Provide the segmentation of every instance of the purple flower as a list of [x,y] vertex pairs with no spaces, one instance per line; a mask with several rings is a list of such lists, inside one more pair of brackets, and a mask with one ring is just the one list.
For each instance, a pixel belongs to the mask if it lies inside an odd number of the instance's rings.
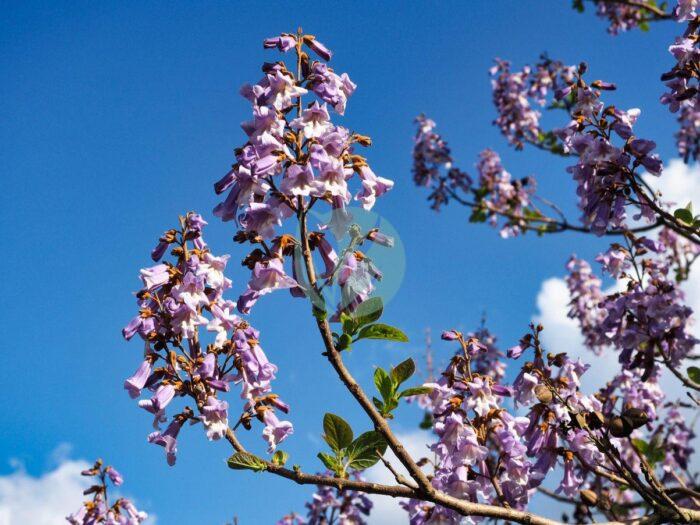
[[332,56],[332,52],[325,46],[313,37],[306,37],[305,42],[308,46],[311,49],[322,58],[327,61],[331,60]]
[[286,171],[283,179],[280,185],[280,190],[285,194],[297,197],[300,196],[309,196],[316,188],[315,180],[313,170],[310,164],[300,165],[296,164],[289,167]]
[[134,374],[124,382],[124,387],[128,392],[131,398],[134,399],[140,396],[142,390],[151,374],[152,366],[150,359],[145,359]]
[[577,497],[580,488],[583,482],[582,478],[576,474],[574,466],[575,467],[573,459],[570,459],[564,462],[564,476],[559,486],[556,491],[558,493],[562,493],[571,498]]
[[367,239],[379,245],[390,248],[394,248],[394,238],[380,232],[378,228],[373,228],[367,235]]
[[180,418],[174,418],[164,432],[154,432],[148,436],[148,442],[165,447],[166,457],[168,465],[172,466],[176,463],[177,443],[177,437],[182,426],[182,422]]
[[151,290],[164,284],[169,281],[169,275],[168,266],[164,264],[160,264],[153,267],[141,270],[140,275],[146,290]]
[[463,335],[459,332],[454,330],[450,330],[446,331],[443,331],[441,335],[441,339],[448,341],[459,340],[462,336]]
[[326,64],[319,62],[314,62],[312,66],[312,72],[308,79],[312,90],[319,98],[328,103],[334,108],[337,113],[344,114],[345,109],[348,98],[352,95],[356,88],[356,84],[352,82],[346,73],[339,76],[330,68]]
[[282,35],[275,37],[268,38],[264,40],[263,45],[265,49],[271,49],[276,48],[280,51],[285,53],[296,46],[296,39],[293,35],[289,34],[282,34]]
[[202,409],[202,421],[206,429],[207,436],[209,440],[217,440],[225,436],[228,426],[228,402],[219,400],[213,396],[209,396],[206,403]]
[[280,421],[272,410],[266,410],[263,416],[265,427],[263,431],[263,438],[268,442],[268,452],[271,453],[276,449],[277,445],[293,433],[293,427],[290,421]]
[[355,199],[361,202],[364,209],[369,210],[374,206],[377,197],[380,197],[393,188],[393,181],[377,176],[368,166],[362,166],[359,170],[359,176],[362,182],[362,190],[356,195]]
[[240,312],[246,314],[260,297],[279,289],[285,289],[297,287],[298,283],[291,277],[285,273],[282,260],[275,258],[255,263],[251,279],[248,284],[248,288],[240,297],[238,303],[238,308]]
[[115,486],[120,486],[123,482],[123,478],[117,470],[110,466],[107,466],[105,472],[109,478]]
[[166,422],[165,409],[175,396],[175,388],[171,385],[161,385],[153,396],[148,400],[143,400],[139,401],[138,406],[144,409],[154,415],[154,428],[159,428],[159,423]]
[[309,107],[301,112],[301,116],[291,121],[290,128],[297,130],[302,130],[305,138],[319,138],[326,134],[332,126],[326,104],[321,105],[317,102],[313,102]]

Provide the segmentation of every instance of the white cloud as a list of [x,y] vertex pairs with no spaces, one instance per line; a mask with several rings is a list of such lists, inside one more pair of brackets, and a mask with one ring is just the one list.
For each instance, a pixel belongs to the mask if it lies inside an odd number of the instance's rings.
[[566,316],[569,309],[569,293],[564,279],[558,278],[549,278],[543,282],[537,296],[536,302],[539,313],[534,316],[533,321],[542,324],[544,328],[541,338],[545,349],[549,352],[557,353],[565,352],[572,358],[579,358],[592,366],[581,378],[583,391],[592,391],[601,387],[613,377],[617,362],[615,355],[609,351],[604,352],[602,356],[596,356],[584,346],[584,342],[576,321]]
[[81,471],[90,466],[85,461],[63,460],[55,469],[37,477],[30,475],[20,466],[13,472],[5,476],[0,476],[0,525],[64,525],[66,516],[78,509],[83,500],[82,492],[87,486],[86,479],[80,475]]
[[[399,505],[400,499],[395,499],[387,496],[373,495],[370,497],[374,505],[369,520],[370,525],[391,525],[406,522],[406,513]],[[427,448],[434,440],[434,436],[426,431],[416,431],[404,433],[398,433],[397,437],[412,457],[417,461],[423,457],[431,457],[431,453]],[[365,476],[369,481],[386,484],[396,484],[394,477],[380,461],[379,463],[367,470]],[[410,479],[406,471],[394,454],[388,450],[386,457],[394,469],[408,479]]]
[[695,208],[700,209],[700,164],[686,164],[680,159],[672,159],[666,166],[661,175],[658,177],[646,174],[644,177],[645,181],[656,190],[661,191],[662,201],[674,203],[680,206],[684,206],[690,201],[694,203]]

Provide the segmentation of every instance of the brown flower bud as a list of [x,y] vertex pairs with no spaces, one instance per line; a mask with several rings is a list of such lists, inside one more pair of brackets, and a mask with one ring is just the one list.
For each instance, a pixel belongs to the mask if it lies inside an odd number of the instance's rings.
[[587,424],[590,429],[595,430],[602,428],[605,422],[605,419],[602,413],[598,412],[590,412],[586,414],[586,420]]
[[535,395],[540,402],[547,404],[551,402],[553,398],[552,392],[547,386],[543,385],[537,385],[534,390]]
[[598,501],[598,497],[596,493],[589,489],[585,489],[580,491],[581,501],[587,505],[593,507],[597,505]]
[[633,430],[632,426],[622,418],[618,416],[618,417],[611,418],[608,422],[608,427],[611,434],[615,437],[628,437]]
[[576,413],[574,417],[574,421],[579,428],[584,429],[587,427],[587,422],[586,415],[583,413]]
[[248,237],[247,233],[243,230],[238,230],[240,231],[237,231],[233,238],[233,241],[237,243],[243,244],[243,243],[247,242],[248,238]]
[[649,420],[648,416],[645,411],[637,408],[630,408],[622,412],[622,418],[634,429],[638,428],[645,425]]
[[550,358],[551,354],[547,356],[548,358],[554,366],[559,367],[563,366],[565,364],[567,355],[565,354],[567,353],[560,353]]
[[368,136],[366,136],[358,134],[354,134],[353,137],[356,142],[365,147],[369,147],[372,143],[372,139]]

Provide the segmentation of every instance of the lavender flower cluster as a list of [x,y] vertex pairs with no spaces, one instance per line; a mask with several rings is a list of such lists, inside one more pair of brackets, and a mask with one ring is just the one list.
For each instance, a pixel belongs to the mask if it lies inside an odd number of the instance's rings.
[[[596,14],[609,22],[608,31],[612,35],[638,28],[644,31],[649,30],[649,22],[674,18],[681,21],[695,18],[698,0],[678,0],[675,8],[666,12],[667,2],[658,3],[653,0],[638,0],[634,1],[620,0],[592,0],[596,7]],[[584,9],[583,0],[575,0],[574,5],[581,13]]]
[[[639,177],[635,170],[641,165],[650,174],[659,175],[663,167],[658,155],[652,153],[657,145],[652,141],[633,136],[633,127],[641,112],[636,108],[624,111],[612,106],[605,106],[600,97],[602,91],[615,89],[614,85],[601,81],[594,81],[589,85],[581,78],[588,68],[582,63],[577,70],[577,79],[556,94],[557,100],[570,99],[570,112],[572,119],[566,127],[555,130],[555,134],[561,141],[565,152],[577,157],[577,162],[568,168],[577,184],[578,205],[582,212],[581,222],[590,228],[593,233],[601,235],[610,229],[622,229],[626,227],[627,207],[632,201],[630,194],[636,194],[640,217],[652,223],[656,217],[649,205],[649,198],[640,188]],[[624,142],[617,146],[612,139],[616,136]]]
[[[229,404],[220,396],[230,390],[230,383],[239,384],[244,405],[239,422],[246,428],[251,428],[251,421],[256,418],[264,424],[263,434],[270,452],[293,431],[292,423],[278,420],[275,408],[287,413],[289,408],[270,388],[278,368],[268,360],[259,343],[259,333],[247,322],[235,315],[236,303],[224,298],[224,293],[232,283],[223,273],[230,256],[213,256],[201,234],[206,222],[197,214],[192,212],[180,218],[180,228],[166,231],[152,254],[153,261],[159,262],[170,248],[173,259],[141,270],[142,288],[136,295],[140,311],[122,331],[127,340],[138,334],[145,344],[143,361],[134,374],[124,382],[124,387],[132,398],[139,398],[145,390],[151,397],[139,401],[139,407],[152,414],[154,431],[148,437],[148,442],[165,447],[168,464],[173,465],[176,459],[178,434],[185,423],[195,424],[201,422],[210,441],[225,437],[229,429]],[[176,397],[189,397],[195,402],[195,410],[187,406],[172,417],[166,429],[161,431],[161,425],[168,422],[166,409]],[[213,342],[205,344],[200,328],[206,328],[213,336]]]
[[108,482],[114,487],[122,486],[123,478],[119,472],[112,466],[105,466],[101,460],[97,460],[91,468],[80,472],[84,476],[94,478],[94,484],[84,491],[84,495],[92,495],[91,499],[87,501],[74,513],[65,518],[72,525],[94,525],[98,524],[111,525],[137,525],[145,521],[148,516],[145,512],[139,511],[129,499],[122,497],[118,498],[114,503],[110,504],[107,496],[108,488]]
[[[252,105],[253,120],[241,124],[248,140],[236,152],[236,161],[231,170],[213,186],[217,194],[228,193],[224,201],[215,207],[214,214],[225,221],[235,220],[240,229],[235,240],[259,245],[244,261],[253,272],[247,288],[237,302],[239,312],[248,313],[259,297],[279,289],[289,289],[294,297],[305,297],[309,290],[309,283],[300,282],[303,242],[288,233],[275,237],[287,218],[305,219],[314,203],[325,202],[331,207],[332,219],[311,234],[312,242],[310,249],[319,251],[326,268],[323,278],[334,278],[338,265],[343,264],[345,277],[339,280],[347,301],[340,307],[350,309],[368,296],[374,274],[361,253],[347,254],[341,262],[321,230],[329,231],[339,238],[347,233],[351,218],[347,207],[353,199],[349,185],[354,179],[360,183],[354,197],[367,211],[373,207],[377,199],[393,188],[393,182],[374,174],[364,157],[355,152],[354,145],[369,146],[372,140],[331,122],[330,109],[343,116],[349,98],[357,88],[346,73],[338,74],[324,62],[330,60],[332,53],[312,35],[283,35],[265,40],[264,47],[286,53],[295,49],[297,58],[297,72],[290,71],[283,61],[263,65],[263,77],[256,85],[244,85],[240,92]],[[304,107],[301,98],[310,92],[318,98]],[[284,268],[286,257],[292,258],[292,276]],[[312,61],[305,48],[318,55],[323,61]],[[265,242],[273,238],[273,246],[270,250]]]
[[[640,458],[640,449],[647,451],[665,439],[669,446],[658,461],[659,478],[668,481],[674,476],[683,483],[692,482],[684,473],[694,450],[691,443],[694,435],[679,411],[679,402],[667,404],[663,419],[661,413],[665,397],[658,382],[659,370],[645,378],[639,369],[623,369],[614,379],[593,395],[585,395],[580,391],[581,377],[590,368],[579,359],[573,361],[565,353],[545,355],[540,342],[541,326],[533,326],[516,347],[508,349],[508,357],[516,360],[532,349],[533,359],[525,362],[511,387],[503,384],[504,364],[493,337],[485,330],[466,336],[454,330],[443,332],[443,340],[457,341],[460,347],[437,382],[429,385],[433,390],[418,401],[430,416],[438,442],[432,447],[435,457],[432,483],[435,488],[460,499],[521,509],[526,507],[536,490],[553,471],[561,470],[562,477],[556,492],[575,502],[582,500],[594,506],[599,499],[608,507],[617,505],[619,513],[627,519],[638,517],[629,491],[619,490],[619,485],[599,473],[618,471],[621,462],[628,471],[640,476],[645,467]],[[428,523],[461,523],[462,516],[453,510],[419,500],[404,503],[412,525]],[[529,408],[526,416],[513,416],[503,401],[511,397],[515,405]],[[499,367],[490,366],[498,358]],[[476,338],[477,333],[487,344]]]
[[[366,494],[350,489],[338,489],[331,487],[319,485],[316,492],[312,496],[310,501],[305,504],[307,511],[306,519],[295,512],[284,516],[278,521],[276,525],[365,525],[373,507],[373,504]],[[352,479],[364,481],[358,473],[354,473]],[[324,475],[331,475],[329,471]]]
[[569,274],[567,282],[572,299],[569,316],[578,321],[588,346],[596,350],[609,346],[619,351],[619,360],[624,370],[641,369],[643,380],[651,377],[658,369],[657,356],[676,367],[690,352],[699,341],[689,333],[689,324],[692,310],[684,304],[684,296],[672,274],[671,269],[676,257],[668,252],[663,240],[674,240],[676,234],[665,232],[660,241],[628,235],[628,246],[622,246],[616,243],[597,258],[605,272],[622,283],[622,290],[606,294],[601,291],[601,280],[594,276],[588,263],[574,257],[568,263]]
[[540,127],[541,112],[535,108],[545,106],[555,92],[560,90],[573,81],[575,68],[554,60],[543,57],[534,67],[526,66],[520,71],[512,71],[510,62],[496,58],[496,63],[490,70],[493,102],[498,114],[494,122],[508,141],[518,149],[522,149],[525,142],[541,145],[546,141],[546,135]]
[[700,50],[698,46],[700,21],[695,11],[695,2],[682,2],[679,6],[678,12],[680,21],[689,21],[686,30],[668,49],[676,61],[672,69],[661,76],[668,90],[661,97],[662,104],[668,105],[669,110],[678,115],[679,130],[676,134],[676,142],[679,153],[687,163],[690,158],[697,160],[700,150]]
[[537,185],[532,177],[516,179],[504,168],[497,153],[489,149],[481,151],[476,167],[478,175],[478,184],[474,184],[471,176],[454,166],[448,145],[435,130],[435,122],[421,115],[416,118],[418,129],[414,140],[413,159],[413,173],[415,185],[428,187],[431,191],[427,199],[432,202],[431,208],[437,211],[452,199],[472,207],[473,211],[470,221],[475,222],[488,221],[493,227],[500,227],[501,237],[513,237],[528,229],[528,220],[542,216],[533,205],[532,200]]
[[[465,335],[455,330],[443,332],[442,339],[459,342],[459,349],[437,382],[425,384],[433,390],[418,402],[432,417],[434,431],[439,441],[431,447],[436,459],[432,486],[452,496],[474,502],[481,501],[498,505],[506,503],[514,508],[524,508],[529,498],[528,487],[531,463],[526,457],[526,447],[521,437],[527,425],[526,418],[512,416],[503,406],[504,398],[512,395],[512,390],[501,383],[505,372],[502,355],[495,345],[495,338],[484,328],[475,333]],[[427,523],[461,523],[462,516],[453,510],[416,500],[411,500],[404,504],[412,525]]]

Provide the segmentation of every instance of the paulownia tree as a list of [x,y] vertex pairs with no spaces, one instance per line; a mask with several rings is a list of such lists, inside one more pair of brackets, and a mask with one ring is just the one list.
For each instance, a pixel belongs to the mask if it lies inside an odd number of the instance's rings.
[[[417,385],[412,358],[388,370],[375,369],[375,392],[365,392],[344,363],[344,352],[368,339],[406,342],[404,332],[381,322],[384,305],[373,289],[383,273],[366,253],[372,244],[390,250],[394,240],[376,228],[366,231],[354,222],[349,206],[353,199],[369,211],[394,183],[375,174],[362,154],[372,139],[332,122],[331,114],[343,115],[356,86],[347,74],[338,74],[328,64],[332,53],[313,36],[300,31],[267,39],[263,47],[283,53],[281,61],[263,64],[263,78],[241,90],[254,115],[242,126],[246,136],[230,171],[213,186],[217,194],[226,194],[213,215],[236,225],[235,241],[248,251],[242,261],[252,275],[236,302],[227,296],[234,285],[224,274],[230,256],[215,256],[202,235],[207,222],[197,213],[189,212],[161,236],[151,255],[156,265],[142,269],[137,314],[122,332],[126,340],[139,336],[145,347],[140,365],[123,386],[154,419],[148,442],[163,447],[169,464],[175,465],[179,432],[203,432],[209,440],[226,440],[233,449],[227,465],[318,487],[305,512],[282,517],[280,524],[364,524],[372,508],[368,495],[401,498],[409,523],[472,523],[485,519],[539,525],[558,523],[527,510],[538,491],[571,507],[570,517],[579,523],[700,523],[700,491],[690,463],[693,433],[686,412],[697,411],[700,369],[686,364],[698,356],[689,326],[692,314],[679,287],[700,252],[700,221],[690,207],[675,208],[647,183],[650,176],[663,177],[663,165],[651,140],[633,135],[639,109],[621,110],[603,101],[615,84],[591,79],[584,63],[572,67],[547,57],[518,71],[507,61],[497,60],[491,72],[497,126],[516,149],[532,146],[570,160],[581,217],[576,222],[565,216],[556,204],[536,194],[534,178],[512,178],[493,150],[480,153],[474,178],[454,165],[450,150],[428,117],[419,116],[414,154],[414,183],[428,189],[432,209],[456,202],[470,209],[470,221],[495,224],[504,237],[536,232],[541,235],[573,231],[612,238],[611,247],[597,258],[602,270],[621,285],[607,293],[588,262],[574,257],[567,264],[572,318],[577,320],[591,352],[616,351],[621,366],[612,380],[598,391],[583,392],[580,380],[589,365],[541,344],[542,326],[532,325],[517,345],[502,353],[484,326],[470,334],[448,329],[441,335],[456,351],[438,377]],[[307,304],[320,338],[319,353],[367,416],[366,427],[356,431],[339,415],[327,413],[319,423],[327,448],[318,453],[319,464],[307,468],[291,463],[280,445],[293,434],[290,408],[271,388],[279,371],[262,350],[262,337],[245,317],[264,295],[283,289]],[[678,150],[686,160],[697,158],[700,60],[696,0],[681,0],[674,8],[648,0],[593,1],[613,33],[664,20],[679,20],[687,29],[669,48],[676,63],[663,78],[668,90],[660,100],[679,116]],[[119,473],[99,462],[87,474],[99,480],[87,491],[94,498],[68,519],[73,523],[141,523],[146,517],[124,499],[108,504],[106,479],[121,484]],[[413,400],[425,413],[424,425],[436,434],[431,458],[412,458],[390,425],[403,400]],[[688,394],[682,399],[668,399],[658,382],[665,369],[674,375]],[[384,485],[363,480],[362,471],[380,462],[396,482]],[[260,428],[269,456],[254,455],[244,444],[251,429]],[[563,115],[560,128],[543,129],[540,108]],[[312,225],[310,211],[330,210],[328,223]],[[505,382],[505,366],[518,367],[512,384]],[[232,406],[231,388],[239,392],[240,405]],[[544,487],[552,477],[558,485],[554,492]]]

